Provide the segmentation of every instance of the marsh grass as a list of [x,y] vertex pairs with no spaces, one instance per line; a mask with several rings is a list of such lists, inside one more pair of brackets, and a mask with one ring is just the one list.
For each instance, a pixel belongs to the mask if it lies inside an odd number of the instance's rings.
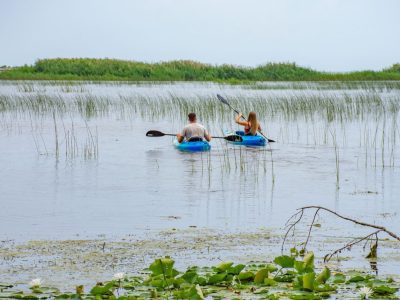
[[[90,117],[98,114],[119,111],[122,116],[130,117],[135,114],[139,114],[143,118],[150,119],[166,118],[175,113],[183,115],[191,111],[198,111],[201,115],[203,121],[228,121],[233,117],[223,105],[216,101],[215,95],[203,96],[190,94],[189,96],[182,97],[169,92],[163,94],[145,95],[138,93],[134,93],[127,95],[115,95],[111,97],[95,95],[89,92],[76,95],[69,91],[65,93],[52,94],[37,92],[31,92],[26,95],[0,95],[0,111],[17,110],[23,110],[28,109],[42,114],[54,108],[61,112],[75,111],[77,107],[81,114]],[[398,96],[390,94],[383,96],[376,92],[370,92],[364,89],[359,91],[310,91],[306,90],[300,93],[292,94],[290,90],[284,93],[258,94],[254,92],[250,95],[238,94],[228,98],[233,106],[244,112],[253,110],[271,120],[282,118],[286,121],[295,121],[302,118],[308,121],[318,117],[331,121],[338,120],[350,121],[354,119],[362,119],[367,115],[374,113],[379,118],[387,110],[389,116],[398,114],[399,108],[399,101]],[[78,84],[78,88],[87,89]]]
[[[372,83],[368,82],[351,82],[339,84],[335,82],[315,83],[298,83],[273,83],[278,87],[285,86],[286,90],[265,92],[255,89],[247,94],[228,90],[230,104],[242,112],[256,111],[268,135],[282,143],[303,143],[309,145],[332,145],[335,149],[336,162],[340,164],[338,152],[341,147],[357,145],[363,153],[365,167],[372,166],[376,167],[395,166],[397,162],[396,149],[397,141],[400,137],[398,126],[398,117],[400,106],[400,99],[397,90],[399,86],[397,82]],[[83,148],[84,157],[93,158],[98,156],[98,133],[89,128],[87,121],[92,119],[113,117],[123,120],[131,120],[142,119],[148,121],[173,120],[183,124],[186,120],[187,113],[194,111],[198,113],[199,118],[215,135],[223,133],[223,129],[234,129],[233,113],[217,100],[213,93],[209,95],[188,93],[185,97],[169,91],[146,94],[133,91],[126,93],[116,93],[110,96],[92,93],[87,84],[69,82],[64,85],[55,82],[40,84],[30,82],[22,84],[13,83],[18,91],[23,89],[22,93],[0,94],[0,112],[9,119],[2,117],[1,128],[10,131],[19,119],[29,118],[33,132],[38,132],[38,120],[45,118],[53,118],[56,146],[55,152],[59,154],[59,147],[63,144],[68,157],[75,157]],[[223,161],[226,169],[245,170],[247,158],[241,148],[234,148],[232,157],[230,148],[222,147],[221,161]],[[77,122],[83,122],[87,134],[84,142],[78,142],[76,127]],[[35,148],[48,148],[41,132],[34,138]],[[64,138],[60,139],[57,123],[62,119]],[[77,117],[81,119],[67,126],[64,121],[68,116],[71,120]],[[295,93],[291,88],[296,85],[305,89]],[[271,168],[273,173],[273,157],[270,151]],[[117,83],[106,83],[112,86]],[[315,89],[315,85],[323,88]],[[354,131],[358,132],[355,138]],[[331,132],[335,133],[334,139]]]

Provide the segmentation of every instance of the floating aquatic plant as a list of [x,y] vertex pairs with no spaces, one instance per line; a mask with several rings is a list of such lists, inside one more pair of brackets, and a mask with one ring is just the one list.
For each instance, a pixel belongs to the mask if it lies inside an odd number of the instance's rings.
[[46,287],[41,287],[37,283],[31,293],[12,289],[12,285],[0,285],[0,297],[12,299],[40,299],[44,298],[61,299],[114,299],[127,300],[156,298],[161,299],[207,299],[321,299],[336,295],[345,298],[353,294],[357,294],[364,299],[377,296],[381,298],[394,299],[399,289],[400,283],[390,278],[386,279],[362,273],[354,274],[346,274],[332,271],[326,266],[319,270],[315,265],[313,252],[304,253],[304,257],[299,256],[299,251],[291,251],[290,255],[284,255],[276,257],[273,262],[258,262],[246,264],[235,264],[231,262],[223,262],[211,267],[192,266],[181,272],[175,268],[175,261],[169,257],[165,257],[157,259],[139,275],[126,275],[122,273],[118,273],[113,276],[114,280],[98,283],[85,295],[82,286],[78,286],[75,293],[71,292],[62,293],[57,289]]

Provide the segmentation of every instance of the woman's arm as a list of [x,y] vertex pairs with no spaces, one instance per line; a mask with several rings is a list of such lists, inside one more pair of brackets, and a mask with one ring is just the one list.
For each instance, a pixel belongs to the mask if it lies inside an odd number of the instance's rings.
[[243,121],[241,120],[242,114],[243,113],[240,113],[236,116],[235,121],[236,123],[243,126],[247,126],[249,125],[247,121]]

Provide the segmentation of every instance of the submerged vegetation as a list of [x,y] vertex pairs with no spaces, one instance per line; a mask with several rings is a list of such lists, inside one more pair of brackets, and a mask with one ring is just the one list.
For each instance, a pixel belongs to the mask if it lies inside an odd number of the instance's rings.
[[192,81],[237,82],[276,81],[323,81],[386,80],[400,80],[399,64],[395,64],[391,67],[380,71],[360,71],[344,73],[321,72],[298,66],[294,63],[271,63],[254,67],[246,67],[231,65],[213,65],[190,61],[175,61],[155,63],[149,63],[111,59],[95,59],[85,58],[65,59],[59,58],[57,59],[40,59],[30,66],[17,67],[0,72],[0,79],[19,80],[111,80],[144,81]]
[[246,264],[235,264],[231,262],[222,262],[212,267],[204,267],[192,266],[181,272],[174,267],[175,261],[169,257],[156,259],[150,266],[141,273],[135,276],[129,276],[121,272],[115,274],[111,280],[97,284],[86,292],[84,285],[77,285],[75,292],[63,293],[56,288],[44,286],[40,278],[33,279],[29,284],[29,288],[25,290],[14,288],[12,284],[0,283],[0,298],[17,299],[118,299],[122,300],[151,299],[190,299],[195,300],[210,299],[295,299],[314,300],[338,296],[347,298],[364,299],[372,297],[382,299],[398,299],[397,295],[400,283],[391,277],[381,278],[367,273],[333,271],[326,265],[319,269],[315,267],[313,252],[300,254],[294,247],[288,255],[277,256],[271,263],[257,262]]

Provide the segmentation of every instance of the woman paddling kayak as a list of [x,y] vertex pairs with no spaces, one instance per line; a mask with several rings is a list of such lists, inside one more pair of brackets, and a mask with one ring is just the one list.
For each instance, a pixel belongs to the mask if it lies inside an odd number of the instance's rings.
[[241,120],[242,115],[243,117],[242,113],[240,113],[236,116],[235,120],[237,124],[244,126],[244,131],[245,135],[250,135],[254,136],[257,135],[257,131],[260,131],[261,133],[261,127],[257,119],[256,113],[254,112],[250,112],[248,116],[247,121]]

